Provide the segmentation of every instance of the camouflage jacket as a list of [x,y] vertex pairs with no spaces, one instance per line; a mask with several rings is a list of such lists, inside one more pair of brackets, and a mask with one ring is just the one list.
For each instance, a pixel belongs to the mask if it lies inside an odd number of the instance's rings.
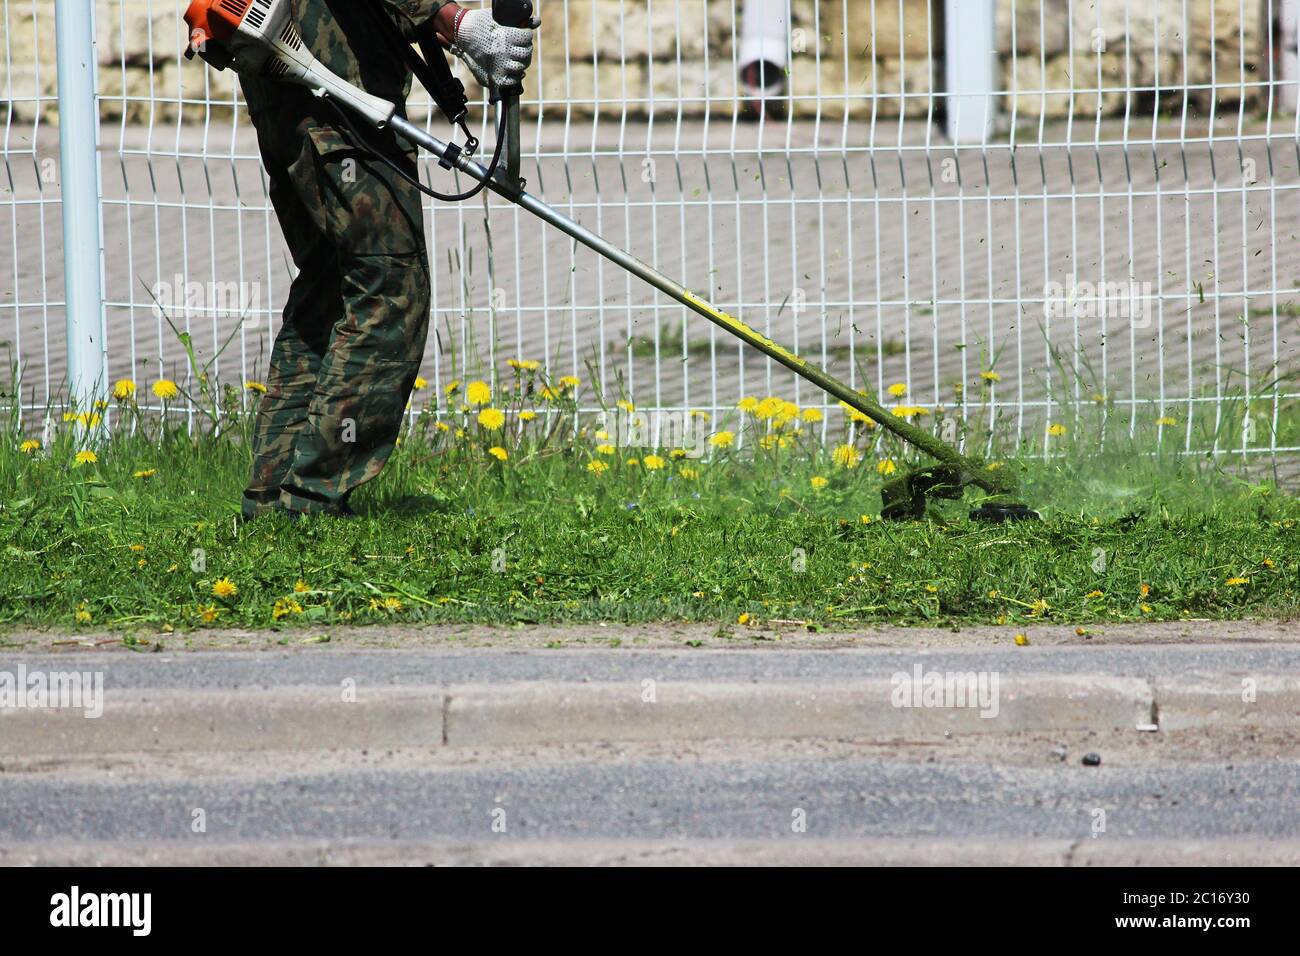
[[[405,36],[413,39],[416,30],[428,24],[448,0],[292,0],[293,12],[305,43],[323,64],[341,77],[375,95],[402,104],[409,90],[411,74],[404,60],[392,48],[374,22],[372,11],[363,8],[367,5],[375,6],[393,18]],[[303,101],[282,83],[257,77],[241,78],[241,84],[252,115]]]

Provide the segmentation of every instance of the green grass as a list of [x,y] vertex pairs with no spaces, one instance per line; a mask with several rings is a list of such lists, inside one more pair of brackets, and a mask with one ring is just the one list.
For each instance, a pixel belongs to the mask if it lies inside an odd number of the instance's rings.
[[[1050,460],[1025,448],[998,458],[1020,476],[1024,499],[1044,512],[1044,522],[986,527],[965,518],[970,502],[940,504],[926,522],[897,525],[879,521],[880,459],[906,464],[902,449],[873,433],[851,435],[836,412],[830,446],[852,439],[865,458],[854,468],[837,467],[809,424],[782,449],[713,449],[706,460],[678,459],[664,449],[662,469],[647,470],[640,452],[601,455],[598,437],[573,425],[573,400],[543,403],[525,387],[496,397],[509,416],[506,429],[489,432],[452,406],[466,433],[440,429],[430,411],[419,415],[385,473],[355,496],[360,520],[319,519],[294,523],[274,515],[243,526],[234,520],[248,467],[247,416],[237,394],[226,393],[210,407],[223,432],[190,437],[175,416],[166,430],[127,401],[105,436],[68,422],[45,448],[24,452],[16,421],[0,441],[0,626],[138,631],[356,623],[626,621],[806,622],[812,628],[883,622],[932,625],[1072,623],[1294,615],[1300,602],[1300,504],[1265,480],[1248,481],[1212,462],[1157,452],[1154,430],[1095,454],[1082,426],[1055,440]],[[709,428],[765,434],[771,426],[737,413]],[[522,424],[516,414],[523,407],[543,409],[538,419]],[[231,597],[213,596],[221,579],[237,586]],[[73,464],[82,449],[94,450],[97,463]],[[510,460],[498,463],[486,449],[505,446]],[[587,470],[590,461],[610,463],[603,475]]]

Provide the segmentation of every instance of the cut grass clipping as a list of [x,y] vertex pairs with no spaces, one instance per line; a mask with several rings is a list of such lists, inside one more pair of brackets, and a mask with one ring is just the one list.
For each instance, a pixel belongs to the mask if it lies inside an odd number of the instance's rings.
[[[1019,473],[1024,500],[1043,512],[1044,522],[988,526],[968,521],[969,502],[938,504],[927,522],[898,525],[879,521],[879,485],[890,472],[915,464],[894,440],[837,407],[802,408],[780,398],[749,399],[716,420],[696,412],[705,455],[691,458],[676,448],[619,447],[608,429],[634,427],[640,413],[627,402],[610,402],[606,417],[577,411],[584,386],[575,377],[550,381],[535,362],[517,362],[506,382],[451,382],[435,393],[421,381],[408,425],[385,473],[354,496],[360,518],[291,522],[275,514],[245,525],[235,521],[249,466],[248,435],[260,385],[219,389],[204,378],[194,395],[173,382],[116,384],[113,400],[86,412],[55,410],[45,422],[12,415],[0,447],[0,626],[179,631],[201,627],[281,627],[376,622],[708,621],[838,628],[867,623],[947,625],[1104,622],[1292,615],[1300,598],[1299,505],[1272,482],[1272,460],[1257,458],[1252,481],[1241,472],[1241,459],[1181,455],[1186,425],[1166,415],[1129,431],[1129,414],[1092,407],[1063,421],[1043,423],[1040,441],[990,454],[990,461]],[[942,409],[911,406],[901,385],[886,400],[898,411],[938,423]],[[968,446],[999,451],[995,433],[962,431]],[[1292,425],[1296,409],[1270,409],[1262,419]],[[1230,448],[1241,436],[1207,434],[1195,439]],[[1108,419],[1107,453],[1094,451]]]

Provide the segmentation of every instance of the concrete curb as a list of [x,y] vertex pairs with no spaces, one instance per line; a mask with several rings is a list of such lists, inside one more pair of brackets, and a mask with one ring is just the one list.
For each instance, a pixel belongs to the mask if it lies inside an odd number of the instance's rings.
[[882,679],[809,685],[792,683],[734,684],[695,683],[623,684],[527,684],[503,692],[500,686],[465,687],[449,690],[445,738],[452,746],[482,746],[577,742],[688,739],[933,736],[942,734],[1005,733],[1032,730],[1123,729],[1150,722],[1153,702],[1150,686],[1143,680],[1102,676],[1045,676],[1000,680],[996,714],[984,717],[978,706],[896,706],[894,682]]
[[379,692],[360,692],[355,703],[345,703],[339,686],[222,692],[148,691],[106,691],[102,716],[88,720],[79,709],[0,709],[0,756],[46,753],[64,755],[106,754],[133,752],[191,752],[430,747],[442,744],[444,697],[438,688],[385,689]]
[[995,715],[981,716],[980,706],[899,706],[893,681],[722,683],[677,682],[580,684],[540,682],[446,687],[359,688],[350,702],[338,686],[227,691],[106,691],[102,716],[89,720],[76,709],[0,709],[0,756],[41,754],[80,755],[123,753],[429,748],[445,745],[473,747],[678,739],[911,737],[1027,731],[1132,729],[1151,720],[1155,701],[1147,681],[1098,675],[1043,675],[1001,679]]
[[1245,729],[1253,727],[1287,727],[1300,729],[1300,676],[1232,674],[1170,680],[1157,678],[1154,683],[1157,698],[1159,723],[1162,729],[1172,731],[1200,728],[1209,725]]
[[[929,738],[934,736],[1090,730],[1192,730],[1213,726],[1233,730],[1300,726],[1300,676],[1198,675],[1194,678],[1146,680],[1099,675],[1047,675],[1002,677],[995,696],[997,713],[974,698],[959,706],[899,706],[899,689],[892,680],[736,683],[683,682],[605,683],[530,682],[481,685],[358,688],[351,702],[337,686],[225,691],[106,691],[102,717],[89,719],[76,709],[0,708],[0,756],[45,754],[74,755],[151,752],[205,752],[505,746],[654,740],[814,738]],[[1254,700],[1243,699],[1243,689],[1253,689]]]

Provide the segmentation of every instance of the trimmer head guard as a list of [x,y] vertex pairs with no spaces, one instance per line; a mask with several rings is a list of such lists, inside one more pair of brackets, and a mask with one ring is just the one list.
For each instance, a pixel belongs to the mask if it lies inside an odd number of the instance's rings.
[[[942,464],[908,472],[887,482],[881,489],[882,503],[882,518],[893,521],[920,520],[925,516],[927,498],[959,500],[963,497],[964,487],[969,481],[956,466]],[[1040,520],[1040,515],[1023,504],[991,498],[970,512],[971,520],[999,523],[1017,520]]]

